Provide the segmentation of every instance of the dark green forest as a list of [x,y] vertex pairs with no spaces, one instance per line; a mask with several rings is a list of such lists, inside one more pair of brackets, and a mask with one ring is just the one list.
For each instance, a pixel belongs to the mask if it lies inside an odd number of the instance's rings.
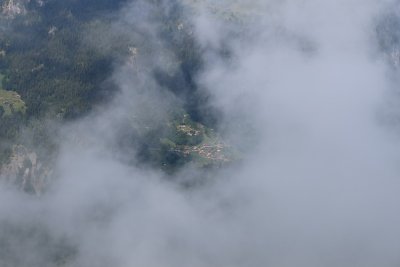
[[[130,31],[113,31],[113,25],[118,19],[120,9],[126,2],[125,0],[111,1],[105,0],[63,1],[53,0],[45,1],[43,5],[36,1],[24,2],[25,12],[21,14],[8,14],[5,5],[8,1],[3,0],[0,33],[0,69],[3,92],[13,92],[16,97],[15,102],[23,105],[23,110],[14,109],[14,105],[10,105],[13,110],[7,113],[1,108],[0,127],[0,162],[6,163],[11,154],[13,145],[20,144],[33,148],[40,147],[43,155],[47,155],[57,152],[57,145],[52,136],[57,135],[57,130],[47,128],[46,121],[55,121],[59,123],[74,121],[87,115],[95,109],[100,109],[114,98],[120,89],[112,78],[115,67],[121,64],[133,52],[128,49],[133,46],[141,52],[140,59],[145,64],[137,64],[138,72],[144,72],[151,77],[163,88],[174,95],[183,106],[170,111],[169,120],[144,134],[138,126],[127,125],[119,140],[120,150],[130,157],[169,171],[194,160],[201,166],[208,166],[228,161],[228,157],[219,147],[225,148],[213,129],[217,126],[218,112],[207,105],[209,96],[198,88],[194,80],[197,73],[202,69],[202,52],[191,35],[190,23],[184,30],[176,26],[186,22],[179,5],[175,5],[167,12],[155,1],[148,1],[153,10],[149,16],[158,24],[156,35],[157,40],[139,27],[134,27],[140,18],[128,25]],[[173,62],[167,63],[177,66],[172,73],[156,64],[147,63],[159,46],[173,54]],[[32,138],[27,143],[21,136],[21,132],[30,133]],[[0,108],[8,103],[0,94]]]

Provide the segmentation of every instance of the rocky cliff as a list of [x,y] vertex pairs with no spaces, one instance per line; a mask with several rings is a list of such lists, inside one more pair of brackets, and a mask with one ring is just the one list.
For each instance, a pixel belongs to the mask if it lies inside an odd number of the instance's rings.
[[0,168],[0,177],[8,183],[14,184],[23,191],[39,195],[43,192],[45,188],[49,181],[52,171],[38,160],[38,157],[36,153],[32,151],[21,145],[15,145],[13,148],[12,154],[8,163],[4,165]]

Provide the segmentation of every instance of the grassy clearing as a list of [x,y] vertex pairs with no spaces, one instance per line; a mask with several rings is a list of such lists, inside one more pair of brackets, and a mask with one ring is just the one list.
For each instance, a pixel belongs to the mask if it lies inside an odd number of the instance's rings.
[[3,89],[3,83],[4,75],[0,73],[0,117],[9,116],[13,114],[14,113],[18,113],[25,114],[26,110],[26,106],[24,102],[21,98],[19,94],[13,91],[8,91]]

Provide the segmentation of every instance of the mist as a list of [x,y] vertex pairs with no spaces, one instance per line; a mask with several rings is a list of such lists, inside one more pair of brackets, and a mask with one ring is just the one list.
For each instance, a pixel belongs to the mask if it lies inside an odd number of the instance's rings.
[[[118,61],[110,78],[120,89],[112,102],[77,121],[62,126],[59,141],[61,146],[55,169],[56,177],[47,192],[39,197],[27,195],[6,184],[0,187],[0,245],[6,249],[0,252],[0,266],[67,266],[71,267],[108,266],[189,266],[193,267],[234,266],[398,266],[400,262],[400,216],[397,206],[400,200],[399,138],[396,121],[385,118],[398,116],[395,109],[398,71],[380,49],[376,34],[377,24],[391,10],[397,10],[397,1],[320,1],[316,0],[288,1],[223,1],[219,4],[187,0],[181,2],[169,1],[151,2],[133,1],[123,7],[101,42],[93,41],[94,49],[110,49],[115,34],[127,35],[127,39],[142,36],[147,42],[148,53],[139,53]],[[124,123],[162,125],[172,108],[184,106],[184,100],[161,85],[150,71],[137,71],[135,63],[170,72],[179,72],[178,67],[168,64],[174,56],[173,49],[159,37],[156,30],[164,25],[157,19],[160,13],[153,5],[162,5],[167,16],[177,4],[183,9],[185,26],[200,48],[203,65],[195,77],[195,84],[209,97],[208,108],[219,111],[217,131],[241,152],[240,160],[228,166],[205,173],[190,164],[173,174],[173,180],[161,170],[141,163],[139,159],[126,160],[127,151],[120,152],[119,141],[124,134]],[[178,181],[190,181],[204,178],[204,184],[187,188]]]

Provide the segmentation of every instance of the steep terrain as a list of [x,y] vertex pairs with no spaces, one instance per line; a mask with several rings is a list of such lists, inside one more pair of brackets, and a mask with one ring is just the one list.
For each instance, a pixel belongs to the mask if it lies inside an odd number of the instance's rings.
[[[173,95],[177,103],[168,108],[168,114],[161,124],[146,118],[145,109],[129,111],[131,118],[118,127],[124,129],[117,143],[125,161],[131,164],[149,164],[171,173],[188,163],[195,162],[198,167],[220,166],[231,161],[235,152],[221,139],[213,128],[217,127],[218,111],[207,104],[208,97],[205,91],[198,90],[194,81],[196,74],[201,68],[201,53],[192,36],[190,23],[180,14],[181,6],[177,5],[167,12],[155,3],[151,9],[156,17],[155,23],[165,23],[158,34],[161,44],[151,38],[150,32],[143,32],[140,22],[128,30],[113,31],[117,23],[121,23],[116,15],[125,1],[55,1],[4,0],[1,4],[0,61],[0,71],[4,86],[0,91],[0,141],[0,162],[5,164],[1,172],[6,177],[32,176],[35,171],[25,170],[22,163],[29,153],[16,152],[17,150],[34,151],[40,147],[37,157],[41,159],[57,154],[57,143],[46,128],[47,122],[53,120],[59,123],[75,121],[99,109],[107,109],[107,105],[121,92],[121,87],[113,76],[116,66],[122,66],[140,80],[142,76],[151,77],[169,94]],[[11,179],[20,181],[20,186],[25,188],[25,178]],[[141,87],[137,90],[145,90],[146,84]],[[162,54],[156,57],[155,51]],[[156,62],[163,58],[163,62]]]
[[266,267],[337,267],[398,267],[400,263],[400,217],[398,213],[400,198],[400,129],[399,67],[400,63],[400,9],[398,0],[284,0],[0,0],[0,267]]

